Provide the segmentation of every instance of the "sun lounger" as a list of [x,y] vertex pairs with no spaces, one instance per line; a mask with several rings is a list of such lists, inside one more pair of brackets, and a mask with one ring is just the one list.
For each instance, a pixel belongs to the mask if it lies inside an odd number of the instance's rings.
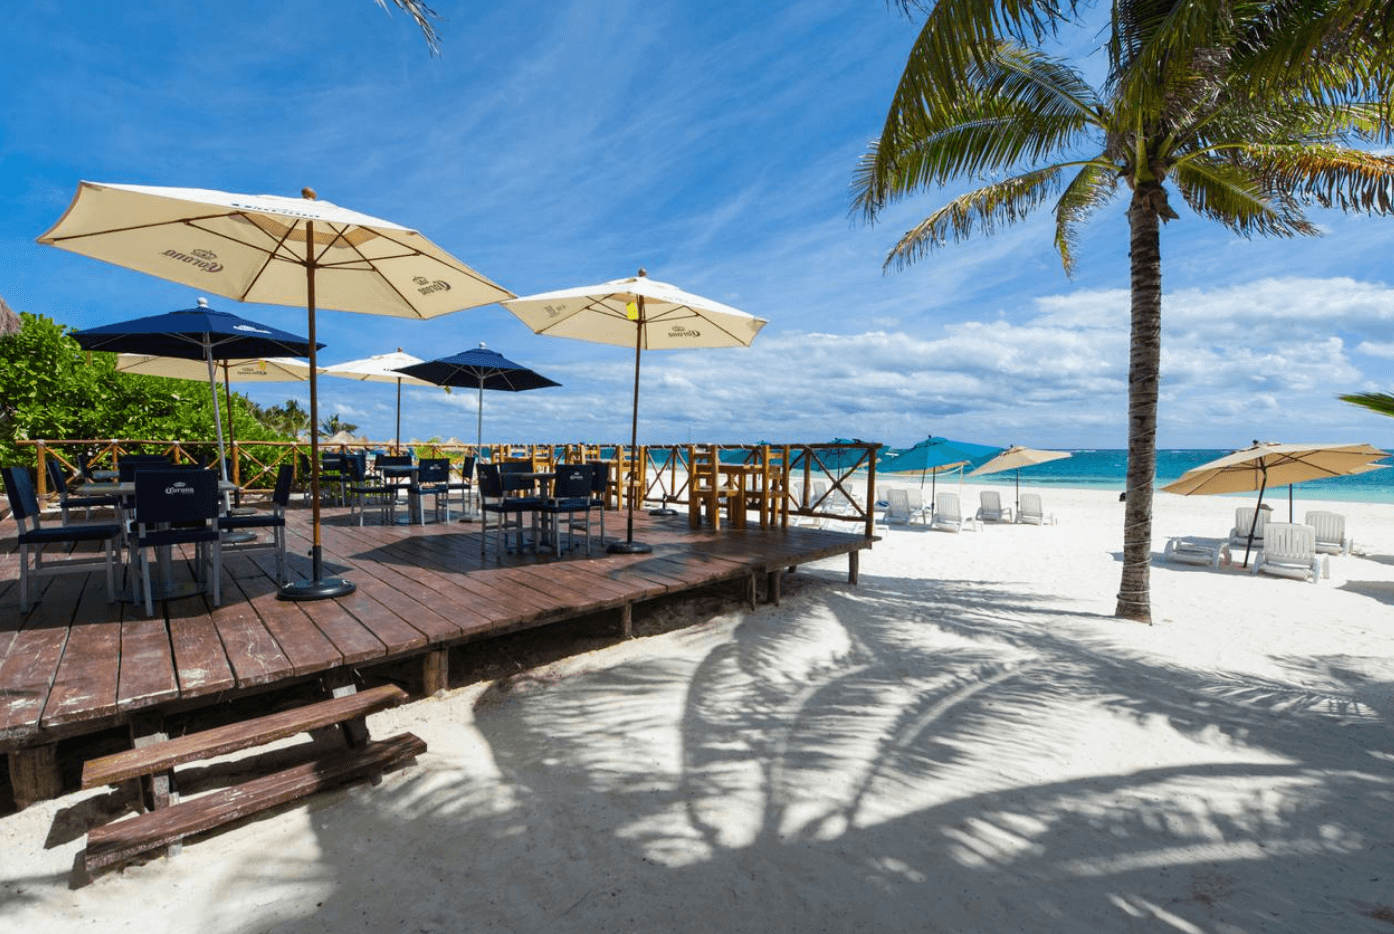
[[1269,512],[1265,509],[1257,510],[1258,516],[1256,524],[1254,520],[1256,511],[1254,507],[1240,507],[1235,510],[1235,522],[1229,534],[1229,545],[1233,548],[1237,547],[1242,548],[1247,546],[1251,527],[1253,531],[1252,549],[1257,550],[1263,547],[1265,528],[1268,520]]
[[1046,515],[1043,511],[1040,495],[1032,493],[1022,493],[1020,499],[1019,511],[1017,515],[1017,522],[1022,523],[1042,525],[1053,525],[1057,522],[1054,514]]
[[1173,537],[1168,541],[1164,551],[1164,560],[1171,563],[1179,563],[1208,566],[1218,568],[1228,546],[1223,542],[1193,539],[1182,537]]
[[965,519],[962,514],[957,493],[938,493],[936,498],[934,512],[929,528],[957,532],[961,531],[965,527],[972,529],[977,529],[977,520],[972,518]]
[[1315,545],[1315,531],[1311,526],[1288,523],[1270,523],[1266,526],[1263,550],[1252,565],[1251,573],[1264,573],[1301,579],[1309,579],[1315,584],[1328,573],[1321,558],[1317,557]]
[[912,514],[908,496],[904,489],[893,488],[886,490],[887,504],[882,517],[885,525],[908,525],[912,519]]
[[917,519],[923,523],[928,523],[930,516],[930,512],[923,500],[922,491],[916,487],[911,487],[905,491],[908,499],[910,510],[910,517],[912,522]]
[[999,493],[995,491],[980,491],[980,506],[976,514],[976,519],[985,522],[1012,522],[1012,508],[1002,506]]
[[1352,543],[1350,537],[1345,535],[1345,520],[1343,515],[1327,511],[1308,511],[1304,517],[1304,524],[1312,526],[1316,537],[1316,549],[1317,553],[1336,554],[1350,554]]

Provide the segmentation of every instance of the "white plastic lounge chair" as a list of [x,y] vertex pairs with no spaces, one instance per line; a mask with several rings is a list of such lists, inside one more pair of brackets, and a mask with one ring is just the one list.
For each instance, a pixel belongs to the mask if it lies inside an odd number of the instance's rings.
[[894,525],[908,525],[911,520],[911,509],[906,490],[895,488],[886,490],[888,504],[883,513],[883,520],[887,526]]
[[1171,563],[1179,563],[1210,566],[1218,569],[1227,544],[1222,542],[1191,539],[1184,537],[1173,537],[1168,541],[1164,551],[1164,560]]
[[1012,508],[1002,506],[999,493],[995,491],[980,491],[980,506],[976,514],[977,519],[984,522],[1012,522]]
[[1351,550],[1351,538],[1345,535],[1345,520],[1343,515],[1327,511],[1310,511],[1305,514],[1304,524],[1312,526],[1315,532],[1317,552],[1331,554],[1349,554]]
[[1041,525],[1056,525],[1056,517],[1052,514],[1048,515],[1044,514],[1039,494],[1031,493],[1023,493],[1020,498],[1019,511],[1017,515],[1017,522]]
[[923,523],[927,523],[929,519],[929,512],[923,500],[922,491],[916,486],[905,490],[910,508],[910,517],[912,522],[917,519]]
[[1270,523],[1265,528],[1264,548],[1252,566],[1251,573],[1261,572],[1300,579],[1310,579],[1314,584],[1326,575],[1322,560],[1317,557],[1315,546],[1315,531],[1311,526],[1288,523]]
[[930,525],[930,529],[940,529],[956,532],[961,531],[965,526],[971,529],[976,527],[976,519],[965,519],[960,511],[959,499],[956,493],[945,492],[937,494],[934,512]]
[[1246,546],[1251,526],[1253,527],[1253,549],[1258,550],[1263,547],[1265,530],[1269,515],[1269,511],[1265,509],[1258,510],[1258,522],[1254,526],[1255,507],[1238,507],[1235,512],[1235,523],[1229,534],[1229,543],[1232,548],[1237,547],[1242,548]]

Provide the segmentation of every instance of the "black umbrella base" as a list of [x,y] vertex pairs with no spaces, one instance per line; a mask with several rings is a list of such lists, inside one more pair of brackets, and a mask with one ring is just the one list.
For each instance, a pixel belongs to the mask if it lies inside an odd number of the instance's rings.
[[653,549],[652,546],[645,543],[630,540],[628,541],[619,541],[611,543],[606,549],[608,553],[615,554],[645,554],[652,553]]
[[353,593],[356,589],[356,585],[346,579],[338,578],[300,581],[284,585],[278,593],[278,599],[294,601],[303,601],[336,598]]
[[669,517],[679,515],[678,511],[667,507],[654,509],[649,511],[648,515],[652,517]]

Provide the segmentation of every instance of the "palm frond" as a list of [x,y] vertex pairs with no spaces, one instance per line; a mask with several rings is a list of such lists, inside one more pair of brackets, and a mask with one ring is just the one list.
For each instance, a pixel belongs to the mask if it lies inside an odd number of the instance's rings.
[[870,146],[853,178],[853,209],[872,219],[886,203],[910,192],[960,176],[1009,171],[1022,164],[1038,164],[1079,143],[1100,120],[1092,89],[1069,67],[1038,53],[1003,45],[988,62],[973,66],[954,87],[939,85],[909,64],[889,113],[882,137]]
[[1173,178],[1184,199],[1193,210],[1228,227],[1246,237],[1255,234],[1288,237],[1299,235],[1316,235],[1318,231],[1302,214],[1300,207],[1286,192],[1268,189],[1258,176],[1231,162],[1223,161],[1208,153],[1185,158],[1173,167]]
[[1343,401],[1363,407],[1382,415],[1394,417],[1394,395],[1382,393],[1358,393],[1342,395],[1337,398]]
[[1075,269],[1074,249],[1079,243],[1079,228],[1090,219],[1097,210],[1113,198],[1117,191],[1117,168],[1111,163],[1101,160],[1085,164],[1064,189],[1056,205],[1056,228],[1055,243],[1067,275],[1072,276]]
[[1001,226],[1022,220],[1049,198],[1058,187],[1065,165],[1054,165],[996,182],[955,198],[905,233],[889,253],[883,267],[903,268],[912,264],[937,247],[944,245],[950,238],[960,242],[976,231],[989,236]]
[[1382,215],[1394,212],[1394,157],[1331,145],[1306,144],[1287,146],[1255,145],[1239,150],[1238,158],[1252,165],[1255,173],[1269,189],[1290,191],[1296,198],[1328,208]]
[[908,16],[918,12],[927,14],[915,47],[946,74],[959,73],[988,56],[1001,39],[1013,39],[1024,44],[1037,43],[1055,32],[1061,23],[1075,18],[1079,0],[956,0],[890,0]]
[[[394,5],[412,18],[424,36],[431,54],[436,55],[440,54],[440,36],[431,20],[439,18],[439,14],[435,11],[422,0],[390,0]],[[389,10],[387,0],[374,0],[382,9]]]
[[[1108,44],[1111,80],[1108,85],[1111,99],[1122,103],[1129,110],[1151,120],[1165,112],[1168,97],[1182,94],[1182,85],[1221,85],[1229,73],[1228,65],[1236,8],[1243,6],[1231,0],[1193,0],[1183,3],[1170,0],[1115,0]],[[1195,96],[1194,88],[1184,96]]]

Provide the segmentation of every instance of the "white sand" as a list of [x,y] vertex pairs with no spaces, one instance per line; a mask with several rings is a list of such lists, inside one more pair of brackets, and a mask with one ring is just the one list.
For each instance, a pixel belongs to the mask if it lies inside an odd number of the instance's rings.
[[[377,736],[409,728],[429,742],[429,753],[376,788],[352,788],[189,844],[177,858],[153,860],[69,889],[83,820],[115,793],[73,795],[0,819],[0,930],[20,932],[664,932],[1379,932],[1394,926],[1394,506],[1333,503],[1368,556],[1333,557],[1330,578],[1317,585],[1223,569],[1153,565],[1154,627],[1113,620],[1122,511],[1114,492],[1043,490],[1058,527],[996,526],[960,534],[894,529],[863,558],[861,586],[847,586],[845,558],[805,568],[788,581],[782,606],[705,618],[688,628],[575,657],[502,685],[478,685],[373,717]],[[1240,500],[1157,496],[1156,551],[1171,534],[1223,535]]]

